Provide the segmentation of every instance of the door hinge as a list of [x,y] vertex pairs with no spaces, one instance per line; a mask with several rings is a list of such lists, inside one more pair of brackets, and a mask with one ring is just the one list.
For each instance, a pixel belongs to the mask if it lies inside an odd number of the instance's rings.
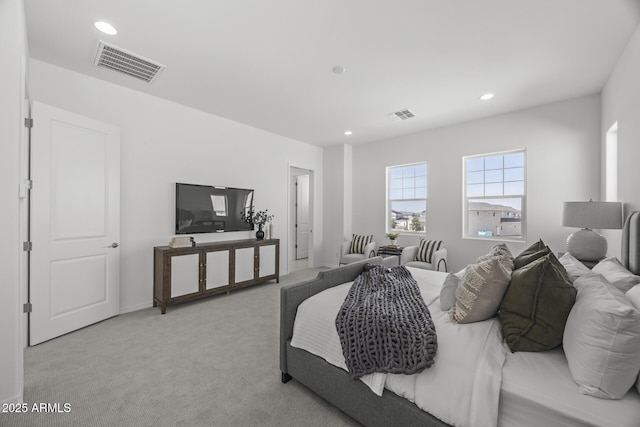
[[34,127],[33,126],[33,118],[26,118],[25,117],[24,122],[25,127],[30,128]]
[[31,313],[32,311],[32,304],[30,303],[25,303],[23,306],[23,313]]
[[25,180],[20,184],[19,185],[19,198],[22,199],[26,198],[28,194],[28,191],[32,189],[33,185],[32,181],[30,180]]
[[27,252],[32,250],[32,246],[33,246],[31,241],[25,241],[27,242],[23,242],[23,251],[27,251]]

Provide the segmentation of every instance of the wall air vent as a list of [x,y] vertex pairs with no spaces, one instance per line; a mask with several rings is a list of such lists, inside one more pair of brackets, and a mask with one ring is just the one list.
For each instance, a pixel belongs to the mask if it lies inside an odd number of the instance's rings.
[[396,112],[389,113],[386,115],[390,120],[395,121],[402,121],[415,117],[414,113],[408,109],[404,109]]
[[94,62],[94,65],[98,67],[112,70],[149,83],[153,82],[158,75],[165,67],[165,66],[152,61],[104,42],[100,41]]

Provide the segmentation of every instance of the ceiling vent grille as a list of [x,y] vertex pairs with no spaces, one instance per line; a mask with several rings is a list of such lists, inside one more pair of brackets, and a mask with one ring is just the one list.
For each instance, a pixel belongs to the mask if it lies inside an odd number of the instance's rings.
[[413,117],[416,117],[414,113],[408,109],[404,109],[399,111],[389,113],[386,115],[390,120],[395,121],[402,121],[407,120]]
[[124,50],[104,42],[100,41],[94,63],[95,66],[112,70],[149,83],[153,82],[158,75],[165,67],[165,66],[130,52]]

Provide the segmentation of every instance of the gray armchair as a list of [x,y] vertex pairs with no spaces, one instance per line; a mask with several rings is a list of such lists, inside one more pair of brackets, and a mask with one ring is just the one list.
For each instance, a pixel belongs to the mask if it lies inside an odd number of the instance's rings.
[[442,247],[434,252],[431,259],[431,263],[415,260],[418,253],[419,246],[410,246],[403,249],[400,259],[400,264],[408,266],[437,271],[441,271],[448,272],[447,263],[447,248]]
[[357,253],[350,253],[351,241],[346,241],[341,244],[339,264],[348,264],[366,259],[376,257],[377,245],[375,241],[369,242],[365,247],[363,254]]

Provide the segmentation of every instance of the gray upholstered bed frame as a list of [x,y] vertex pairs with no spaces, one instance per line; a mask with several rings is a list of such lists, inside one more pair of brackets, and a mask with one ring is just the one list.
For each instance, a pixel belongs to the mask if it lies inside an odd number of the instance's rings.
[[[347,372],[328,363],[321,358],[290,345],[295,317],[298,305],[307,298],[324,290],[355,279],[361,272],[365,263],[384,264],[392,267],[396,261],[392,258],[385,260],[380,256],[327,271],[320,272],[315,279],[282,287],[281,297],[280,365],[283,383],[295,379],[361,423],[369,427],[406,426],[449,426],[421,409],[413,403],[392,393],[386,392],[380,397],[371,392],[361,381],[352,379]],[[622,263],[635,274],[640,274],[640,212],[632,212],[626,220],[622,238]]]
[[361,381],[352,379],[347,372],[306,351],[290,346],[293,331],[293,327],[298,305],[307,298],[328,288],[352,281],[362,272],[364,264],[368,263],[392,266],[397,265],[397,259],[376,257],[318,273],[315,279],[281,287],[281,294],[280,365],[283,383],[295,379],[364,425],[386,427],[394,425],[402,426],[443,427],[448,425],[422,410],[413,403],[392,393],[386,392],[381,397],[376,395]]

